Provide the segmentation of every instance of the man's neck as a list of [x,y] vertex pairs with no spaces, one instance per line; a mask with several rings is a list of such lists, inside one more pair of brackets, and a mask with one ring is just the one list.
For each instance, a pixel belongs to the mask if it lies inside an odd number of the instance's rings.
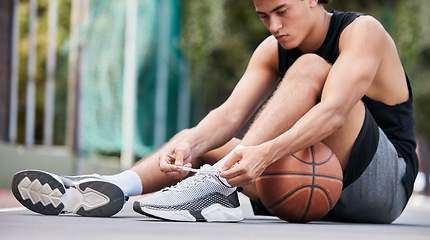
[[327,12],[323,7],[319,7],[321,8],[315,10],[321,11],[319,15],[315,18],[315,22],[313,26],[310,30],[308,34],[308,35],[303,42],[298,48],[301,52],[305,53],[309,53],[317,51],[322,45],[325,39],[329,29],[330,23],[331,18],[332,14]]

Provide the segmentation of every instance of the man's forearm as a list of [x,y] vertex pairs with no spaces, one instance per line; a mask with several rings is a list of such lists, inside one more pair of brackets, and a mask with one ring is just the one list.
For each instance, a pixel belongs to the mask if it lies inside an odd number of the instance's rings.
[[221,146],[227,142],[237,134],[244,122],[245,122],[246,118],[229,113],[225,109],[217,108],[209,113],[198,125],[190,130],[188,135],[184,137],[184,141],[187,141],[191,144],[194,157],[195,156],[200,156],[205,153],[211,150]]

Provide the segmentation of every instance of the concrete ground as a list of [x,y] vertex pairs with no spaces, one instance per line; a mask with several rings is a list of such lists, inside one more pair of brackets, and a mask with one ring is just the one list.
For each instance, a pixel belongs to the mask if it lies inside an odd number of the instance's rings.
[[11,195],[10,190],[0,190],[0,239],[60,239],[64,240],[71,239],[155,239],[159,240],[166,239],[202,239],[206,240],[215,239],[295,239],[388,239],[392,240],[397,239],[405,240],[414,239],[430,239],[430,199],[419,195],[413,197],[401,217],[392,224],[387,225],[322,222],[313,222],[305,224],[293,224],[282,221],[274,217],[266,217],[254,216],[250,210],[250,206],[245,197],[241,197],[242,205],[247,219],[239,223],[209,223],[201,222],[195,223],[169,222],[147,218],[132,211],[132,203],[134,199],[128,202],[120,213],[110,218],[86,218],[71,214],[56,216],[46,216],[34,213],[20,206],[18,202]]

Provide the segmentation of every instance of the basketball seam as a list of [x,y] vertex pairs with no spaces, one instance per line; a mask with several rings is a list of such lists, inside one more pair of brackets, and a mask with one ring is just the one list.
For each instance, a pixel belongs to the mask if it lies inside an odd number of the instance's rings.
[[332,201],[327,191],[323,188],[319,186],[315,186],[315,188],[317,188],[321,190],[322,190],[326,197],[329,202],[329,206],[331,210],[332,208]]
[[304,185],[306,186],[302,186],[298,188],[294,189],[295,190],[289,193],[289,194],[285,196],[280,200],[274,204],[270,206],[266,207],[269,209],[270,209],[276,206],[281,203],[286,199],[287,199],[296,192],[302,189],[309,187],[311,187],[311,185]]
[[[294,191],[285,196],[280,200],[272,205],[267,207],[269,209],[270,209],[276,206],[282,202],[286,199],[287,199],[296,192],[303,189],[308,187],[321,189],[324,193],[329,201],[330,207],[331,209],[332,203],[330,197],[325,189],[319,186],[306,185],[295,189]],[[312,190],[313,192],[313,189]]]
[[310,148],[312,159],[312,172],[313,170],[312,177],[312,182],[310,195],[308,201],[305,212],[304,213],[300,219],[299,222],[302,222],[303,220],[307,215],[309,211],[310,205],[313,197],[315,182],[315,160],[314,149],[312,145]]
[[295,158],[297,160],[303,163],[307,164],[318,165],[322,165],[328,162],[332,157],[334,153],[332,151],[331,154],[328,158],[329,159],[327,159],[320,163],[311,162],[313,163],[311,163],[304,161],[293,154],[291,156]]
[[287,175],[304,176],[313,176],[318,177],[327,178],[340,181],[342,182],[343,180],[340,178],[332,176],[326,175],[317,174],[313,175],[312,173],[266,173],[268,174],[263,174],[259,177],[274,176]]

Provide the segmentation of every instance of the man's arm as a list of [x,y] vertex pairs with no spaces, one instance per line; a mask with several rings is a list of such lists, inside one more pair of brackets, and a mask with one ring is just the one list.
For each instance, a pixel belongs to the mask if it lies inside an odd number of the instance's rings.
[[289,135],[296,136],[294,140],[288,140],[289,145],[287,154],[280,153],[284,156],[300,150],[316,142],[322,141],[344,125],[345,121],[353,108],[361,99],[366,93],[373,83],[385,50],[386,36],[385,31],[380,23],[370,17],[360,17],[344,30],[339,43],[340,55],[330,71],[322,91],[321,102],[316,105],[295,124],[285,135]]
[[[353,108],[361,99],[372,84],[385,50],[386,36],[385,30],[375,19],[368,17],[360,17],[347,28],[342,35],[340,42],[340,54],[338,59],[331,69],[324,85],[320,102],[313,107],[288,130],[274,139],[259,145],[240,149],[226,162],[222,169],[229,169],[220,173],[234,186],[240,186],[248,184],[255,180],[270,164],[283,157],[292,154],[328,137],[344,125],[345,121]],[[241,161],[238,166],[231,168],[237,161]]]
[[[243,76],[240,80],[227,100],[220,106],[212,111],[177,144],[167,153],[160,156],[160,167],[163,172],[175,171],[177,169],[171,164],[182,165],[194,158],[198,157],[208,151],[221,146],[234,137],[241,127],[259,107],[269,95],[275,86],[279,77],[277,55],[277,42],[273,37],[269,37],[259,45],[253,54],[246,70]],[[176,156],[173,159],[172,155]]]

